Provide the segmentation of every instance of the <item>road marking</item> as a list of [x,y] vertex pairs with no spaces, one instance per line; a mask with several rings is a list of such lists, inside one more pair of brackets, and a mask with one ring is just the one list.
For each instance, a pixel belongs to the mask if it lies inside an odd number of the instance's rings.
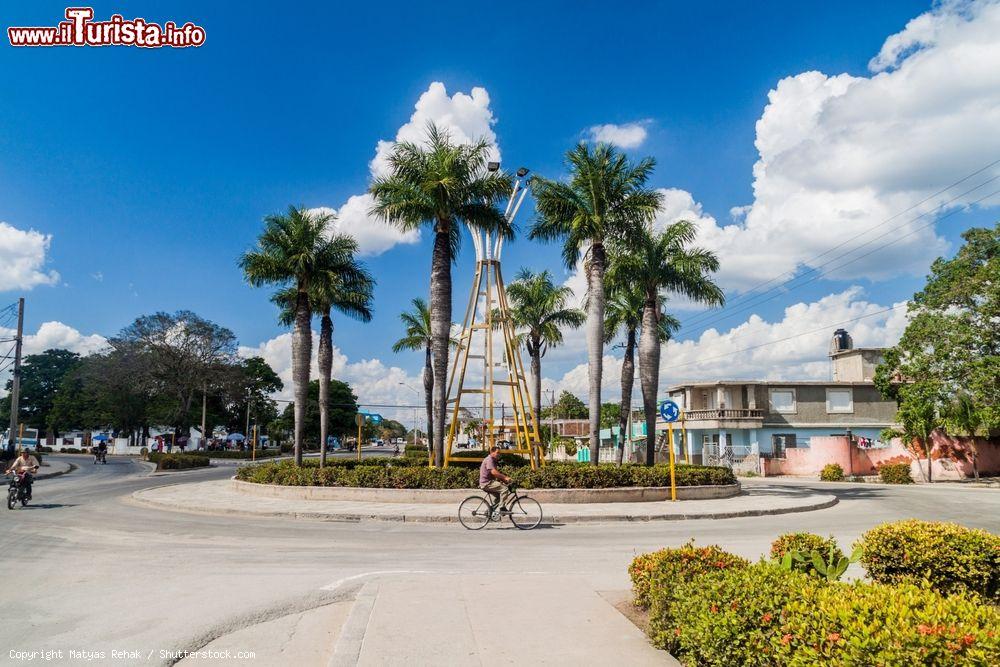
[[342,578],[332,583],[320,588],[320,590],[329,591],[335,591],[347,583],[358,579],[383,575],[410,574],[432,574],[436,573],[432,571],[414,570],[381,570],[377,571],[369,571]]

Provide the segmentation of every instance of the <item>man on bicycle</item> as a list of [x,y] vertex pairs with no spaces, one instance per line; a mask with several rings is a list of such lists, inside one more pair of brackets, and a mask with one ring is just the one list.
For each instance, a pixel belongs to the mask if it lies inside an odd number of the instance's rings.
[[501,506],[507,501],[510,491],[507,485],[511,482],[511,478],[498,470],[499,448],[495,445],[490,448],[489,453],[482,462],[480,467],[479,488],[494,498]]
[[5,472],[5,474],[16,473],[24,473],[23,482],[26,486],[26,497],[31,500],[31,492],[33,476],[39,467],[39,462],[31,453],[30,449],[23,449],[21,453],[10,465]]

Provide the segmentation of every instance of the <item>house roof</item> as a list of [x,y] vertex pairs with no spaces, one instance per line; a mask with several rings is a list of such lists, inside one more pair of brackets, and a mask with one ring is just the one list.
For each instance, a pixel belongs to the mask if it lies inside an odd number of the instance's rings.
[[678,392],[688,388],[695,388],[725,386],[760,385],[776,387],[817,386],[841,386],[845,387],[856,386],[874,386],[873,381],[836,381],[832,380],[820,381],[790,380],[772,380],[746,379],[744,380],[728,380],[696,381],[672,385],[667,389],[668,393]]

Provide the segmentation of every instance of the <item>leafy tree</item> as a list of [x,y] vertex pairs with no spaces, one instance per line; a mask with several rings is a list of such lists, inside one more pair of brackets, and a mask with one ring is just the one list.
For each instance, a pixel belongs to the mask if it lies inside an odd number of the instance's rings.
[[285,214],[275,214],[265,217],[265,229],[258,238],[256,248],[245,253],[240,260],[240,266],[248,283],[256,288],[265,285],[294,286],[296,299],[292,344],[292,373],[294,388],[294,453],[296,465],[301,465],[303,428],[307,401],[312,350],[311,318],[314,311],[309,294],[314,284],[321,283],[335,261],[332,256],[339,249],[328,241],[334,215],[291,206]]
[[[358,411],[357,397],[347,383],[334,379],[330,381],[329,426],[331,434],[344,436],[356,433],[355,415]],[[308,384],[308,397],[304,407],[303,436],[308,442],[319,442],[320,429],[319,388],[319,380],[314,380]],[[271,425],[275,432],[291,431],[295,423],[295,404],[288,404],[285,409],[281,418]],[[366,436],[373,436],[377,433],[374,428],[366,432]]]
[[[320,442],[325,443],[329,434],[328,417],[329,396],[328,390],[332,374],[332,349],[333,323],[330,311],[335,310],[354,319],[368,323],[372,317],[371,310],[375,281],[361,263],[355,259],[358,247],[352,236],[334,235],[329,242],[331,251],[323,254],[329,262],[319,274],[310,287],[310,303],[315,313],[321,317],[320,335],[317,356],[319,376]],[[296,314],[297,290],[293,285],[278,292],[272,299],[281,309],[280,322],[287,326],[294,323]],[[320,467],[326,464],[326,446],[320,448]]]
[[230,366],[227,380],[216,395],[222,408],[214,423],[224,423],[229,432],[243,432],[247,430],[248,419],[265,426],[278,416],[276,404],[271,395],[284,389],[284,383],[267,362],[262,357],[249,357]]
[[924,289],[916,293],[908,305],[909,322],[898,344],[886,351],[883,363],[876,368],[875,384],[885,397],[897,399],[899,410],[897,417],[908,440],[919,445],[928,459],[928,478],[930,474],[930,431],[944,425],[965,436],[1000,428],[1000,325],[1000,227],[999,223],[992,228],[972,228],[963,233],[964,244],[952,259],[939,258],[933,263]]
[[572,288],[555,284],[550,273],[546,271],[536,274],[523,267],[506,291],[510,306],[510,317],[513,327],[521,332],[519,336],[530,358],[534,409],[536,424],[541,423],[541,359],[549,348],[561,344],[563,340],[562,327],[576,328],[584,323],[586,316],[581,310],[567,307],[567,303],[573,295]]
[[543,409],[543,418],[552,417],[556,419],[585,419],[588,415],[588,410],[586,405],[579,398],[567,391],[563,390],[554,405]]
[[605,275],[607,267],[606,243],[634,239],[644,226],[652,221],[661,205],[662,194],[645,186],[656,162],[650,157],[633,164],[612,145],[600,143],[593,148],[582,142],[565,155],[570,177],[568,183],[537,177],[531,182],[536,204],[537,219],[529,234],[531,238],[563,242],[563,260],[568,268],[574,268],[583,251],[588,288],[587,325],[590,437],[591,460],[596,466],[599,462],[599,432],[605,309]]
[[468,145],[453,143],[450,134],[430,123],[425,143],[402,142],[395,144],[389,158],[389,174],[375,179],[370,188],[375,201],[371,211],[373,215],[403,230],[418,229],[426,225],[434,230],[430,287],[430,309],[432,336],[432,361],[434,368],[434,409],[433,448],[436,466],[443,466],[446,411],[446,377],[448,365],[452,301],[451,266],[460,243],[462,222],[474,229],[486,230],[497,236],[510,237],[512,232],[509,221],[496,204],[511,191],[510,177],[504,171],[487,171],[492,147],[482,139]]
[[[23,422],[26,426],[42,431],[49,428],[49,415],[60,386],[64,378],[79,365],[80,355],[64,349],[48,349],[41,353],[25,356],[22,363],[19,402],[19,422]],[[11,401],[10,393],[13,383],[12,379],[6,382],[7,395],[0,402],[0,423],[7,423],[10,417]]]
[[[609,429],[616,425],[619,425],[621,416],[621,405],[618,403],[607,402],[602,404],[601,411],[601,427]],[[623,439],[627,433],[624,430],[621,433]]]
[[425,360],[423,375],[428,441],[433,443],[433,433],[434,411],[433,406],[434,370],[432,362],[432,348],[433,340],[430,311],[425,301],[415,297],[412,301],[413,310],[401,313],[399,317],[404,326],[405,335],[394,343],[392,348],[393,352],[398,353],[404,350],[424,350]]
[[[644,292],[644,301],[642,319],[642,334],[639,341],[639,370],[646,426],[646,465],[653,465],[655,454],[655,427],[660,365],[660,355],[665,317],[663,310],[664,293],[679,294],[695,302],[712,306],[722,305],[725,300],[723,291],[709,276],[719,268],[719,261],[712,251],[691,246],[697,236],[697,228],[693,223],[682,221],[671,224],[660,233],[645,229],[638,242],[620,250],[612,264],[610,274],[612,283],[630,282]],[[666,320],[673,326],[677,321]]]

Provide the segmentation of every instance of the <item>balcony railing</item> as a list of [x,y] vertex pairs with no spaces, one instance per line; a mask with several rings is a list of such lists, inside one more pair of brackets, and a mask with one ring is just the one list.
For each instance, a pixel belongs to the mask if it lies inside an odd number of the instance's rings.
[[685,411],[685,418],[688,420],[724,420],[747,419],[763,419],[764,410],[759,409],[707,409],[703,410],[689,410]]

